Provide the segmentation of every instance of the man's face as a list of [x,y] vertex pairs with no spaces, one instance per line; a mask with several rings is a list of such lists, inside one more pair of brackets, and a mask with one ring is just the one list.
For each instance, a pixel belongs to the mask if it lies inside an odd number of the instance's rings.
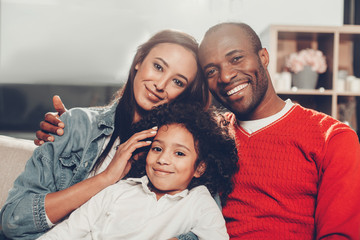
[[256,110],[263,100],[268,88],[268,80],[266,67],[268,63],[268,56],[265,48],[256,53],[250,41],[246,36],[246,32],[237,26],[233,25],[225,25],[215,31],[207,35],[201,43],[199,52],[200,60],[205,76],[209,83],[209,87],[212,93],[217,100],[236,115],[239,120],[250,120],[255,115]]

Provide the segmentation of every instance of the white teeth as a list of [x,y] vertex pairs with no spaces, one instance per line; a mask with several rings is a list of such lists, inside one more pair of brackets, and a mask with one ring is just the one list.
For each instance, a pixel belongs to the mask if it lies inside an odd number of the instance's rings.
[[249,83],[244,83],[246,84],[242,84],[234,88],[227,92],[228,97],[229,96],[232,95],[237,92],[243,89],[248,86]]

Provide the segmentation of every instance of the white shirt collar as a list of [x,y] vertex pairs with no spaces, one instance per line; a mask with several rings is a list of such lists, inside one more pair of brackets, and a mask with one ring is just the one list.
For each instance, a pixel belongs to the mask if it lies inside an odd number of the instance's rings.
[[265,127],[279,119],[283,116],[291,109],[294,104],[290,99],[288,99],[284,102],[286,103],[282,110],[275,114],[271,116],[261,119],[246,121],[238,121],[238,123],[241,127],[243,129],[248,133],[251,134]]
[[[147,176],[144,176],[140,178],[129,178],[124,181],[129,181],[129,184],[135,184],[133,185],[141,184],[144,191],[146,193],[153,195],[155,195],[155,193],[150,190],[149,185],[149,180]],[[166,194],[162,197],[165,197],[170,199],[174,199],[183,198],[187,196],[189,191],[190,190],[186,189],[182,191],[173,195],[167,194]]]

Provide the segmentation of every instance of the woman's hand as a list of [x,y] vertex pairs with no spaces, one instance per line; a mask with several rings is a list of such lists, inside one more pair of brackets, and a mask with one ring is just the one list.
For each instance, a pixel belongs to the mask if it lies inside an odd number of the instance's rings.
[[[45,205],[46,213],[52,223],[57,223],[74,210],[78,208],[96,194],[105,188],[121,179],[127,174],[131,167],[132,159],[132,155],[135,150],[142,147],[151,145],[151,141],[143,141],[149,138],[154,137],[158,131],[156,127],[135,134],[122,144],[118,148],[109,166],[101,173],[89,178],[63,190],[47,194],[45,198]],[[61,205],[61,208],[57,207]]]
[[157,132],[157,127],[153,127],[153,128],[136,133],[128,139],[128,140],[117,147],[117,150],[111,162],[105,171],[101,173],[106,179],[112,183],[116,182],[123,178],[130,170],[133,160],[136,160],[132,156],[135,150],[144,147],[151,145],[151,141],[144,141],[147,139],[155,136]]
[[64,124],[59,118],[63,113],[67,111],[59,96],[55,95],[53,98],[53,105],[55,109],[57,112],[56,113],[50,112],[45,114],[45,120],[40,122],[40,130],[37,131],[36,134],[37,139],[34,140],[34,143],[39,146],[48,141],[54,141],[54,137],[48,134],[48,133],[52,133],[60,136],[63,135],[65,126]]

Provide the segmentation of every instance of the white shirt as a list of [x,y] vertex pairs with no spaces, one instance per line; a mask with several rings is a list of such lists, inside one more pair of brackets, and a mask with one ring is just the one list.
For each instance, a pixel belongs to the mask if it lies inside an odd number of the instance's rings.
[[244,121],[239,121],[239,125],[248,133],[251,134],[269,125],[279,119],[283,116],[291,109],[294,104],[290,99],[288,99],[284,102],[286,103],[283,109],[279,112],[269,117],[261,119],[256,120]]
[[72,213],[68,219],[63,221],[38,239],[104,239],[108,240],[115,239],[127,239],[125,240],[137,239],[141,240],[148,239],[168,239],[179,235],[191,231],[201,239],[212,239],[216,240],[229,239],[225,225],[225,221],[219,208],[205,186],[199,186],[189,191],[188,189],[174,195],[165,195],[157,201],[156,196],[148,187],[148,178],[145,176],[139,179],[134,178],[123,180],[105,189],[96,195],[83,205]]

